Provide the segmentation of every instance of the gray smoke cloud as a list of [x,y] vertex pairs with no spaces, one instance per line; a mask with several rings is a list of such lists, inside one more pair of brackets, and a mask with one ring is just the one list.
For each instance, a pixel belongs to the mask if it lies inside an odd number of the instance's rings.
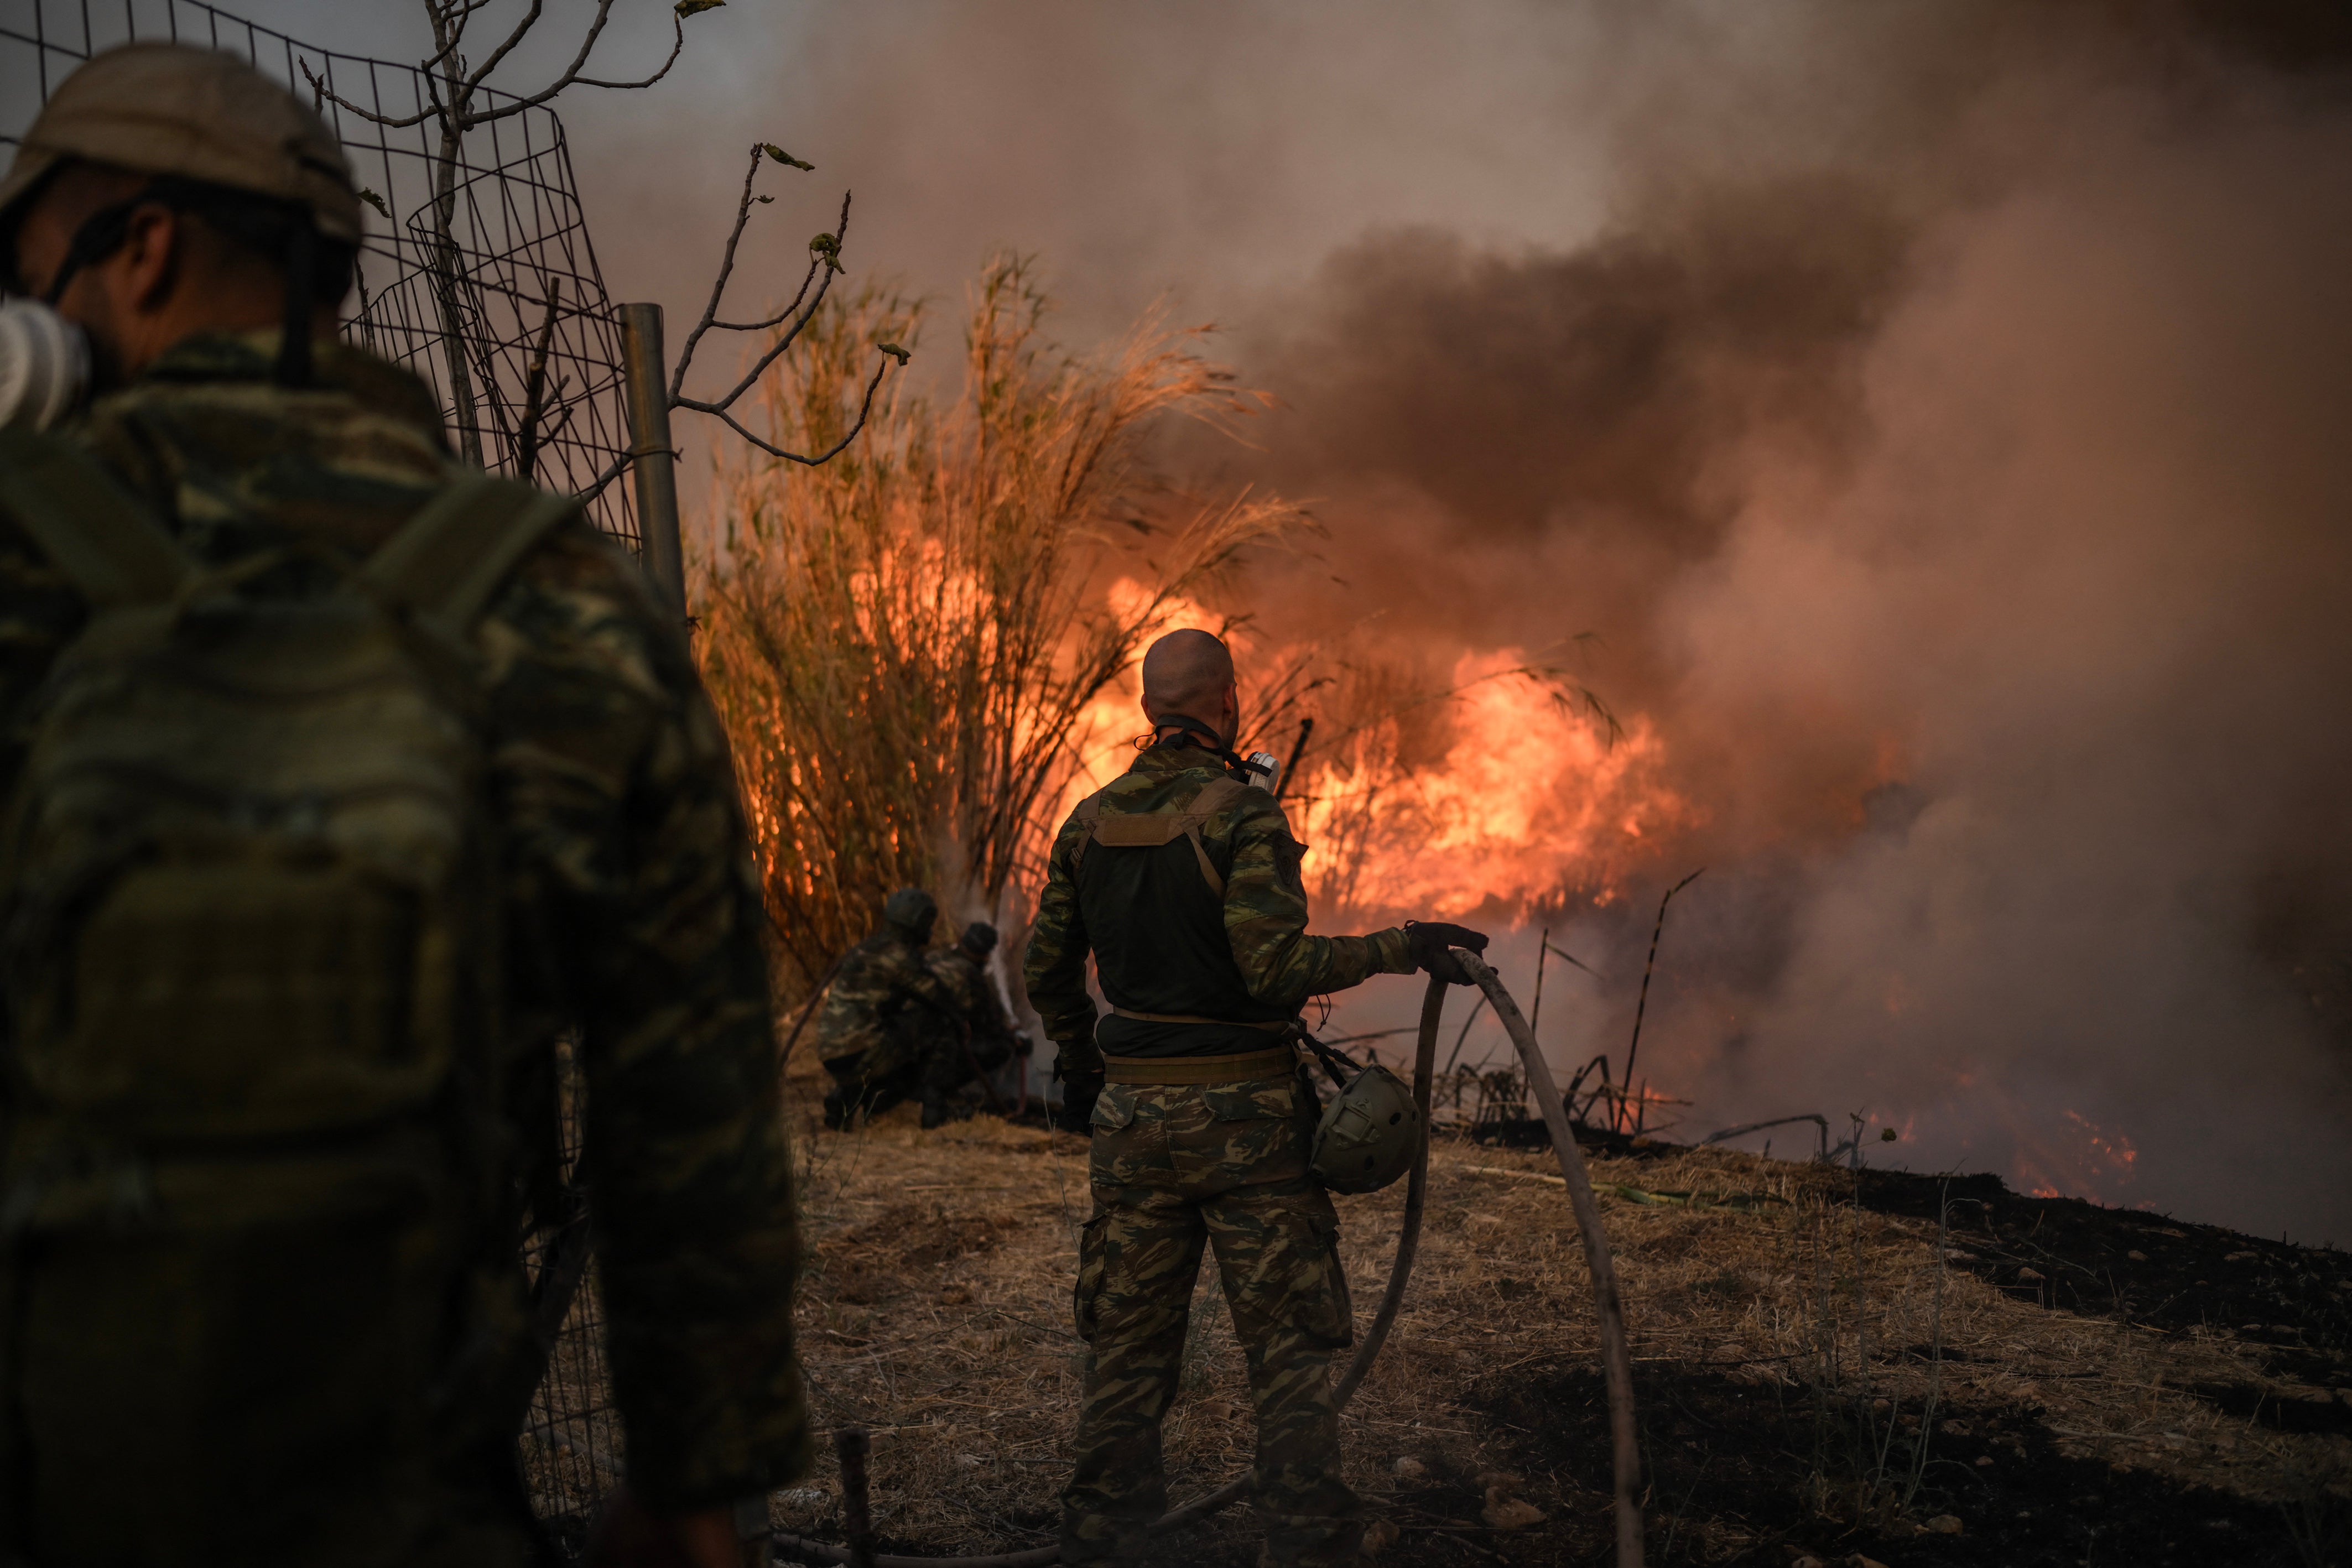
[[[2293,5],[1545,3],[1154,6],[1057,0],[806,7],[736,3],[695,19],[677,77],[646,94],[573,95],[563,107],[613,292],[697,314],[751,141],[776,140],[818,165],[761,212],[742,278],[761,293],[855,185],[854,272],[885,271],[949,307],[990,247],[1037,251],[1055,276],[1072,344],[1114,334],[1156,298],[1234,326],[1227,355],[1286,404],[1253,432],[1263,450],[1196,460],[1311,498],[1332,531],[1323,563],[1258,579],[1259,621],[1319,638],[1380,612],[1381,632],[1442,669],[1457,654],[1600,634],[1586,676],[1623,713],[1651,721],[1695,821],[1626,865],[1607,907],[1572,887],[1528,915],[1609,978],[1550,970],[1544,1031],[1561,1065],[1623,1049],[1657,893],[1694,865],[1710,869],[1675,905],[1642,1053],[1690,1132],[1790,1111],[1857,1112],[1906,1135],[1875,1154],[2322,1239],[2352,1231],[2346,1063],[2352,1017],[2352,826],[2346,805],[2351,587],[2352,125],[2328,19]],[[614,22],[614,65],[660,53],[667,7]],[[1412,1000],[1373,985],[1343,1004],[1351,1025],[1406,1022]],[[1497,946],[1515,988],[1535,968],[1531,929]],[[396,54],[401,24],[382,7],[365,45]],[[317,7],[271,0],[282,24],[317,35]]]
[[[1611,983],[1555,1007],[1559,1061],[1622,1052],[1657,891],[1695,863],[1717,868],[1677,904],[1643,1056],[1692,1131],[1811,1109],[1900,1129],[1905,1164],[2000,1170],[2018,1182],[2326,1239],[2346,1235],[2352,964],[2347,699],[2352,696],[2352,462],[2340,432],[2352,407],[2352,119],[2337,84],[2209,47],[2195,35],[1959,25],[1920,51],[1809,60],[1830,97],[1850,71],[1926,84],[1874,144],[1764,116],[1751,134],[1722,141],[1678,115],[1631,113],[1615,145],[1626,183],[1611,225],[1580,247],[1500,250],[1423,228],[1371,236],[1320,269],[1302,323],[1268,330],[1263,350],[1297,412],[1265,465],[1290,489],[1323,493],[1349,578],[1424,640],[1532,645],[1596,628],[1611,649],[1596,682],[1662,728],[1670,778],[1705,819],[1663,847],[1608,911],[1559,907],[1552,924]],[[1525,932],[1504,949],[1524,987],[1536,956]],[[1723,83],[1666,77],[1677,105]],[[1316,601],[1302,573],[1286,607]]]

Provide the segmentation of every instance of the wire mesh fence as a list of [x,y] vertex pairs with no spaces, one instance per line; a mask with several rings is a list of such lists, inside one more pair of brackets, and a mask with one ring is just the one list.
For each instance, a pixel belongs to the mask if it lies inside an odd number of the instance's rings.
[[452,138],[438,120],[436,79],[418,67],[346,54],[302,42],[195,0],[0,0],[0,145],[12,149],[51,89],[89,55],[126,41],[170,38],[242,55],[315,103],[342,140],[372,212],[348,338],[423,376],[438,396],[452,438],[469,460],[558,489],[590,494],[593,520],[635,549],[641,541],[627,486],[614,483],[630,444],[623,387],[621,338],[582,211],[562,122],[552,110],[481,89],[483,106],[514,110]]
[[[419,68],[322,49],[194,0],[0,0],[0,146],[12,151],[51,90],[89,55],[129,40],[178,40],[238,54],[313,101],[341,138],[373,212],[346,338],[418,373],[436,392],[452,438],[467,459],[551,488],[588,494],[591,518],[635,549],[642,547],[628,486],[614,483],[629,449],[621,338],[584,221],[561,120],[544,106],[527,106],[453,139],[436,121],[435,82]],[[561,1544],[576,1553],[595,1505],[620,1477],[620,1429],[612,1404],[584,1197],[575,1178],[580,1142],[579,1077],[567,1047],[558,1058],[563,1202],[519,1241],[549,1362],[520,1435],[520,1461],[534,1509]]]
[[572,1041],[558,1045],[556,1083],[562,1187],[553,1213],[536,1216],[537,1227],[522,1241],[523,1257],[547,1365],[520,1433],[520,1460],[532,1508],[562,1550],[575,1562],[583,1554],[588,1524],[597,1503],[622,1479],[621,1427],[612,1396],[599,1291],[596,1287],[589,1215],[577,1169],[582,1146],[583,1084]]

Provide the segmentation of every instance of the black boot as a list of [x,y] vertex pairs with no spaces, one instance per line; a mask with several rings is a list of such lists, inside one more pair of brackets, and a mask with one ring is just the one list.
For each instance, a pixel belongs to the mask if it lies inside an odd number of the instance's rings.
[[923,1130],[932,1130],[943,1124],[949,1118],[949,1111],[944,1094],[936,1089],[926,1088],[921,1096],[921,1108],[920,1125]]

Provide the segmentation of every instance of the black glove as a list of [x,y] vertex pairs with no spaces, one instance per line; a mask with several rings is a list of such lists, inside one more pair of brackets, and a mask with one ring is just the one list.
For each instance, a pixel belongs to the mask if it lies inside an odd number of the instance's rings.
[[1105,1081],[1104,1071],[1097,1070],[1071,1075],[1063,1080],[1063,1102],[1061,1109],[1053,1114],[1052,1123],[1061,1130],[1090,1134],[1093,1110]]
[[1425,922],[1407,922],[1405,927],[1411,956],[1420,969],[1454,985],[1471,985],[1472,979],[1448,949],[1458,947],[1483,954],[1489,940],[1485,934],[1456,925]]

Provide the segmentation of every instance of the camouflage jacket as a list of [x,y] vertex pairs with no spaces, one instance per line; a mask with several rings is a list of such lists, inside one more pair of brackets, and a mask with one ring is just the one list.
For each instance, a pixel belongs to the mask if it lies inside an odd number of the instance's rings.
[[[1024,967],[1027,992],[1070,1072],[1098,1066],[1100,1049],[1118,1055],[1222,1054],[1261,1049],[1269,1036],[1244,1028],[1105,1018],[1097,1039],[1097,1009],[1086,986],[1086,959],[1095,953],[1104,996],[1117,1008],[1235,1020],[1287,1019],[1312,996],[1353,987],[1373,974],[1412,972],[1404,933],[1396,927],[1362,936],[1310,936],[1300,865],[1304,852],[1277,802],[1255,789],[1202,825],[1202,849],[1226,883],[1221,906],[1183,840],[1150,851],[1087,845],[1088,831],[1074,815],[1056,836]],[[1188,745],[1160,744],[1142,751],[1133,767],[1096,796],[1104,815],[1180,810],[1224,771],[1211,754]],[[1109,896],[1102,879],[1130,874],[1139,868],[1159,881]]]
[[[913,1061],[912,1040],[936,1023],[962,1015],[958,999],[929,966],[925,951],[886,925],[847,951],[830,986],[818,1019],[818,1054],[826,1061],[861,1054],[864,1071],[870,1077]],[[892,1027],[911,1007],[919,1016],[911,1019],[914,1030]]]
[[1013,1032],[999,996],[985,969],[959,946],[931,950],[924,956],[926,966],[952,999],[958,1016],[969,1025],[975,1039],[1010,1040]]
[[[757,891],[725,737],[702,692],[685,642],[626,553],[583,521],[560,525],[509,577],[478,631],[509,933],[509,1103],[519,1165],[543,1165],[552,1135],[553,1041],[576,1026],[588,1090],[586,1134],[613,1374],[632,1480],[656,1508],[698,1507],[773,1487],[806,1469],[811,1441],[789,1311],[799,1258]],[[289,392],[270,382],[276,332],[185,341],[62,434],[95,455],[199,559],[218,563],[299,538],[362,559],[457,472],[430,392],[408,372],[345,345],[320,344],[314,388]],[[12,791],[26,758],[28,699],[87,616],[81,601],[14,523],[0,516],[0,788]]]

